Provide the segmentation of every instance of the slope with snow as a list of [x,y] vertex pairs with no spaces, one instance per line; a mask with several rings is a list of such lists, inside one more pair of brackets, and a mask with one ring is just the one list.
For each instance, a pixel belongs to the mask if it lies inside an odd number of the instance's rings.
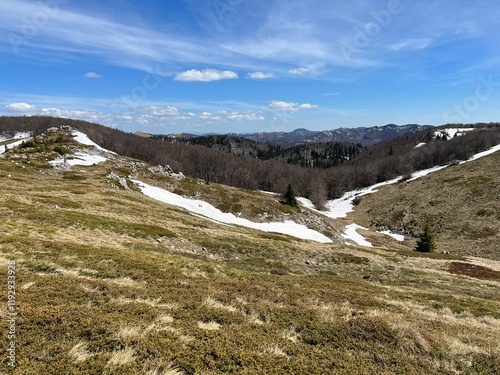
[[315,241],[321,243],[330,243],[333,241],[324,235],[305,226],[291,221],[279,222],[259,223],[253,222],[247,219],[237,217],[231,213],[224,213],[205,201],[189,199],[160,188],[152,186],[138,180],[132,180],[146,196],[162,202],[186,209],[192,214],[198,216],[223,224],[237,225],[267,232],[273,232],[287,235],[302,239]]
[[20,145],[25,141],[31,139],[31,133],[19,132],[14,135],[15,136],[10,138],[6,138],[2,136],[0,136],[0,142],[6,142],[6,144],[2,146],[0,146],[0,154],[2,154],[6,152],[7,147],[10,149],[16,147]]
[[[378,188],[385,185],[394,184],[402,180],[403,175],[392,180],[376,184],[369,187],[345,193],[341,198],[328,201],[324,206],[328,209],[325,211],[317,211],[327,216],[335,219],[347,217],[347,214],[354,211],[354,200],[358,197],[365,195],[372,194],[378,191]],[[429,174],[449,167],[449,165],[442,166],[438,166],[412,173],[411,178],[407,181],[410,182],[416,180]],[[476,160],[494,153],[500,151],[500,144],[485,151],[479,153],[464,161],[460,162],[461,164]]]

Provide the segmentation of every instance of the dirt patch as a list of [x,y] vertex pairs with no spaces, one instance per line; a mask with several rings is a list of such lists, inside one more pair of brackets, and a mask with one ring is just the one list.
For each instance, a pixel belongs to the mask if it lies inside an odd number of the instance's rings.
[[448,272],[480,279],[493,280],[500,280],[500,272],[491,269],[486,267],[468,263],[453,262],[449,265]]

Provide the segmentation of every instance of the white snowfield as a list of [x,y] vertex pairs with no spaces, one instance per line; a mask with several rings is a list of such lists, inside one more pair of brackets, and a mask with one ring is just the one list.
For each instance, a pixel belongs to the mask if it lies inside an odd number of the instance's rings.
[[162,202],[185,209],[195,216],[201,217],[223,224],[237,225],[267,232],[271,232],[283,234],[306,240],[310,240],[322,243],[330,243],[333,241],[324,235],[305,226],[291,221],[279,222],[259,223],[253,222],[247,219],[237,217],[231,213],[224,213],[205,201],[189,199],[160,188],[152,186],[138,180],[132,180],[141,190],[143,194],[149,197]]

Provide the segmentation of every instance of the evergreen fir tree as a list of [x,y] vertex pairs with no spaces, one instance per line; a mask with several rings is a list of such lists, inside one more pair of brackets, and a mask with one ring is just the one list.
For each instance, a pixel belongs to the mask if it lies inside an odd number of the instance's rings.
[[291,184],[288,184],[288,186],[287,190],[284,195],[285,203],[291,206],[292,207],[297,207],[298,205],[296,197],[296,194]]
[[415,250],[421,252],[433,252],[436,248],[433,236],[431,232],[430,226],[427,224],[423,227],[423,231],[419,238],[418,242],[417,240],[417,245]]

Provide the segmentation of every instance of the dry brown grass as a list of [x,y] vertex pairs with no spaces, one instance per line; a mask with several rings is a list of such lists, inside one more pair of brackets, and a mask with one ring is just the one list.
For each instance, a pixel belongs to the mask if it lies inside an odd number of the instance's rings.
[[233,313],[237,312],[239,310],[235,307],[230,305],[226,305],[218,301],[211,297],[208,297],[204,300],[203,304],[209,308],[220,309]]
[[107,364],[107,367],[115,367],[124,366],[134,362],[136,355],[134,349],[129,347],[124,348],[124,349],[113,352]]
[[73,348],[69,351],[69,355],[75,363],[78,363],[83,362],[94,356],[96,354],[88,352],[88,343],[84,341],[80,341],[79,343],[72,347]]
[[218,323],[214,321],[206,322],[198,321],[197,324],[198,328],[208,331],[215,331],[220,329],[221,325]]
[[184,375],[185,373],[179,369],[179,367],[171,363],[170,364],[164,365],[157,365],[152,369],[148,370],[145,375]]

